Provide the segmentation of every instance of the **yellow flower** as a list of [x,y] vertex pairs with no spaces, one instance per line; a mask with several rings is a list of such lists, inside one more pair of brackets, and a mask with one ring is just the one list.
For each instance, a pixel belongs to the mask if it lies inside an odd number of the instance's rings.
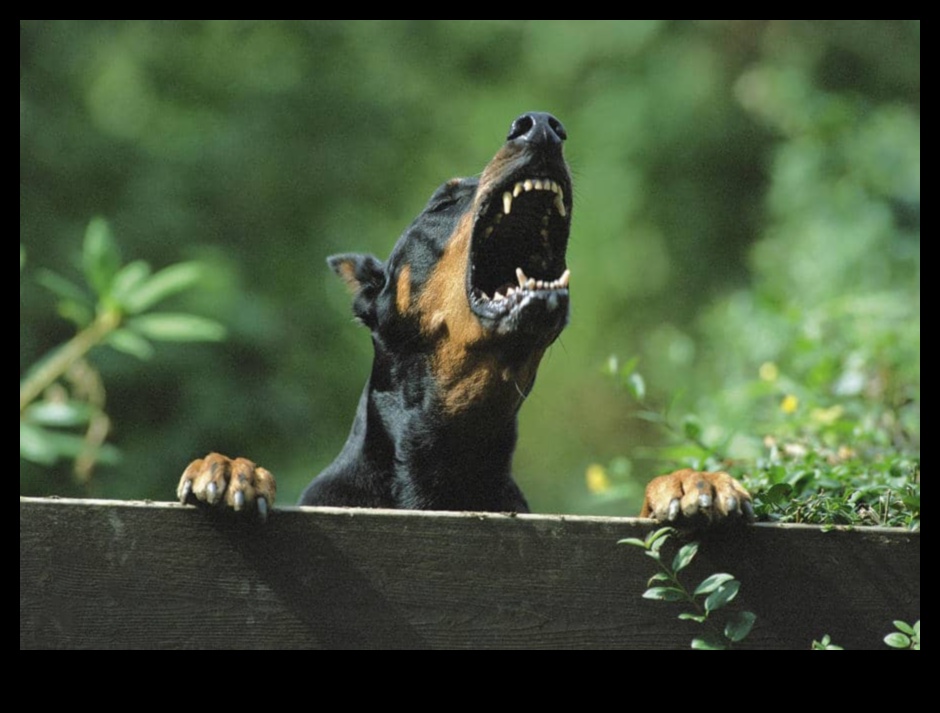
[[607,491],[611,488],[611,482],[606,470],[601,464],[591,464],[586,471],[586,485],[588,490],[593,494],[601,494]]
[[791,394],[787,394],[783,399],[780,406],[781,410],[786,414],[792,414],[796,412],[799,406],[799,401],[797,397]]
[[759,368],[759,375],[760,379],[766,382],[775,382],[779,376],[779,369],[775,363],[771,362],[764,362]]

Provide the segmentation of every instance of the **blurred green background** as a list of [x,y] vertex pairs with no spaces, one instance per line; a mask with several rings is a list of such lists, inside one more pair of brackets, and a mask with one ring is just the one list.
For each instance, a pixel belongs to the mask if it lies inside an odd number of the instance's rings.
[[[324,263],[336,251],[370,251],[383,258],[437,185],[452,176],[476,174],[499,147],[513,118],[528,110],[551,111],[565,123],[576,192],[569,260],[572,271],[572,323],[543,361],[536,389],[523,410],[515,473],[535,512],[635,513],[639,485],[664,467],[656,454],[664,434],[635,415],[641,407],[609,372],[628,362],[643,374],[649,404],[689,410],[706,425],[703,433],[747,454],[759,446],[761,424],[785,392],[820,410],[855,399],[858,419],[880,403],[919,448],[920,21],[20,21],[20,241],[26,257],[20,284],[20,373],[75,331],[55,310],[55,299],[32,278],[39,267],[78,276],[83,232],[93,215],[108,219],[125,259],[142,258],[156,268],[192,258],[212,266],[200,288],[178,298],[178,307],[226,324],[229,338],[219,343],[161,344],[147,363],[102,347],[91,355],[104,380],[120,465],[99,467],[88,482],[76,481],[66,461],[50,469],[20,460],[20,494],[170,499],[185,463],[211,450],[250,457],[279,475],[279,502],[288,505],[343,445],[372,356],[368,333],[352,322],[348,294]],[[590,464],[613,462],[622,487],[613,501],[591,493]]]

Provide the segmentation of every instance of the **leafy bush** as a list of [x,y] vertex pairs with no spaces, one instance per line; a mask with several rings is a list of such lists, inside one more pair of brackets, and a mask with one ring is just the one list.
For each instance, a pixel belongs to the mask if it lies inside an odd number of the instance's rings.
[[[77,479],[87,481],[96,462],[115,463],[119,455],[117,449],[104,443],[111,425],[105,411],[105,387],[98,371],[86,357],[96,346],[106,345],[145,361],[155,353],[152,341],[220,340],[224,335],[224,327],[213,321],[184,312],[156,312],[151,309],[171,296],[194,287],[203,275],[203,266],[193,262],[176,264],[154,273],[146,262],[138,260],[122,265],[118,248],[105,220],[97,218],[88,223],[81,256],[85,288],[52,270],[40,269],[34,278],[56,296],[58,313],[73,323],[78,330],[75,336],[43,357],[29,369],[20,384],[20,457],[47,466],[63,458],[73,460]],[[21,246],[21,272],[25,259]]]

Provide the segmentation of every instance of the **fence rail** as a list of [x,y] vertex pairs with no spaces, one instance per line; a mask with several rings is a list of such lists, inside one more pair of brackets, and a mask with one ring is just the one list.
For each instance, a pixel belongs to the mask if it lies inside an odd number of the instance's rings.
[[[699,631],[694,623],[676,620],[679,606],[640,598],[655,564],[635,548],[616,545],[618,538],[644,536],[654,523],[638,519],[302,508],[276,509],[266,525],[210,517],[198,510],[169,503],[20,498],[20,648],[399,648],[640,649],[685,648]],[[747,647],[802,650],[826,633],[845,648],[881,648],[894,619],[920,619],[920,533],[878,528],[826,532],[810,526],[759,525],[706,535],[688,579],[729,571],[742,582],[739,604],[759,615]]]

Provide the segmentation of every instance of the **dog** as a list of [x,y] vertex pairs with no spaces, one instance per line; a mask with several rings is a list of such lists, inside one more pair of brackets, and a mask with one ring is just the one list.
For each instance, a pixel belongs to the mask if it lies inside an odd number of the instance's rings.
[[[436,190],[421,213],[402,234],[385,263],[372,255],[347,253],[330,257],[327,262],[352,292],[354,317],[371,331],[375,358],[347,442],[338,456],[302,493],[301,505],[528,513],[528,503],[510,473],[517,436],[517,413],[534,385],[540,359],[568,323],[571,273],[565,261],[573,207],[572,178],[562,150],[567,134],[561,122],[549,113],[529,112],[514,120],[504,144],[478,177],[449,180]],[[684,470],[654,479],[648,486],[641,516],[667,521],[691,520],[724,521],[754,517],[746,490],[727,474]],[[188,465],[176,490],[180,501],[266,516],[277,495],[274,476],[251,461],[213,453]]]

